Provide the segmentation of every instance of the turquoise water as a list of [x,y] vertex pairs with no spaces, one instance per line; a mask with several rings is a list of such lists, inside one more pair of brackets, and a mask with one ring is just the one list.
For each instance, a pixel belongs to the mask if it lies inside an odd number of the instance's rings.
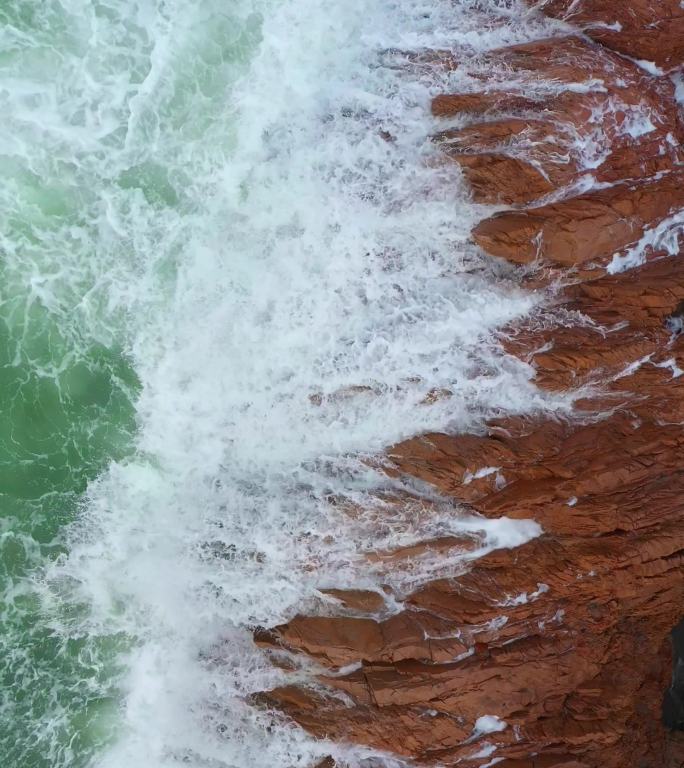
[[[314,741],[287,723],[248,704],[251,694],[282,682],[283,676],[250,642],[253,627],[282,622],[304,607],[320,607],[323,586],[377,586],[388,579],[358,553],[476,527],[490,548],[518,542],[538,533],[534,526],[468,520],[449,506],[428,520],[406,509],[387,517],[374,493],[390,484],[359,458],[423,430],[474,428],[489,414],[546,406],[523,364],[503,358],[491,336],[493,329],[530,310],[535,301],[517,291],[508,270],[485,259],[467,241],[479,211],[469,202],[456,169],[436,167],[428,99],[442,88],[469,87],[457,74],[409,66],[403,52],[460,45],[471,53],[539,32],[511,3],[279,0],[0,0],[0,472],[0,696],[0,755],[6,768],[305,767],[332,750],[352,763],[364,755]],[[454,564],[426,563],[395,579],[399,591]],[[333,500],[343,496],[367,511],[351,521]],[[427,407],[426,398],[435,388],[455,393]],[[495,10],[503,23],[485,24]]]

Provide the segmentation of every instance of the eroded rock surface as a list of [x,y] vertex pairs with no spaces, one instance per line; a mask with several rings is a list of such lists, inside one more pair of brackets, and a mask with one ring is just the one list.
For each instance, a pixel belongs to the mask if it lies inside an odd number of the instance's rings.
[[[388,613],[379,593],[331,591],[341,610],[323,615],[300,616],[285,625],[256,634],[261,646],[307,655],[322,669],[315,684],[286,686],[260,695],[259,702],[283,711],[316,736],[381,749],[423,765],[498,766],[505,768],[675,768],[684,764],[684,740],[661,725],[661,705],[672,678],[670,633],[684,615],[684,268],[680,254],[684,201],[680,116],[670,80],[650,75],[614,50],[670,67],[682,62],[682,11],[678,2],[551,0],[541,4],[546,13],[571,19],[613,51],[574,36],[493,51],[486,63],[520,74],[517,88],[438,96],[431,105],[436,118],[464,118],[467,124],[435,135],[447,156],[461,164],[478,200],[533,206],[500,212],[477,225],[472,237],[487,252],[524,268],[521,275],[531,290],[546,290],[546,303],[524,322],[500,332],[504,351],[531,364],[541,389],[575,393],[574,412],[564,417],[543,415],[493,420],[480,435],[426,434],[390,447],[384,460],[387,474],[418,481],[486,518],[534,519],[544,534],[516,548],[491,550],[477,559],[467,541],[428,541],[402,552],[376,554],[388,569],[429,549],[461,547],[468,565],[450,578],[434,579],[397,598],[400,610]],[[593,164],[578,150],[593,138],[600,148]],[[531,79],[552,84],[545,98],[524,85]],[[632,129],[635,114],[651,122]]]
[[[546,534],[516,549],[496,551],[478,560],[465,576],[432,582],[406,598],[403,612],[388,619],[336,617],[301,617],[274,632],[270,642],[310,654],[332,668],[362,662],[351,674],[322,678],[326,685],[350,696],[352,703],[302,689],[273,690],[267,698],[315,733],[393,751],[425,763],[477,764],[483,741],[497,745],[496,756],[520,760],[509,765],[527,765],[533,751],[545,755],[545,765],[663,766],[668,742],[660,723],[660,704],[670,676],[668,633],[680,618],[684,601],[684,469],[681,458],[684,447],[684,376],[678,376],[677,360],[684,364],[683,343],[658,327],[642,364],[607,383],[585,420],[508,420],[491,425],[483,436],[426,435],[393,447],[387,453],[397,471],[422,480],[489,517],[532,517],[543,525]],[[622,284],[633,297],[635,284],[647,297],[677,261],[670,258],[612,278],[611,296],[617,307]],[[468,742],[482,714],[495,715],[507,724],[506,730]],[[654,317],[628,311],[623,318],[637,334],[653,326]],[[677,290],[656,311],[663,320],[680,302]],[[576,302],[577,285],[565,292],[568,302]],[[600,279],[583,287],[605,290]],[[489,466],[498,470],[477,478],[479,471]]]
[[[664,250],[670,247],[670,234],[683,226],[679,219],[684,200],[684,172],[677,169],[652,178],[622,183],[547,205],[522,211],[503,212],[479,224],[474,231],[474,239],[489,253],[519,264],[531,264],[536,261],[563,267],[607,267],[614,257],[633,248],[649,233],[657,233],[644,252],[646,258],[664,255]],[[657,238],[658,228],[664,230],[665,238]]]
[[[435,136],[447,156],[462,166],[478,202],[529,203],[562,187],[592,181],[602,183],[652,177],[683,162],[682,143],[684,132],[674,98],[674,86],[668,78],[654,78],[636,64],[586,40],[570,35],[497,50],[473,64],[476,75],[483,70],[493,78],[501,76],[504,90],[482,93],[454,94],[435,97],[432,108],[437,117],[464,117],[471,123],[463,128],[444,130]],[[470,122],[476,114],[487,118],[485,122]]]
[[684,8],[679,0],[569,0],[535,0],[534,5],[550,15],[578,26],[594,39],[615,50],[639,60],[650,62],[666,69],[673,69],[684,62]]

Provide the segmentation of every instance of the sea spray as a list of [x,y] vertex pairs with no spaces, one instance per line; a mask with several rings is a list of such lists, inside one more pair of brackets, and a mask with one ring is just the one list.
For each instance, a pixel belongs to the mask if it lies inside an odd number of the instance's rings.
[[[456,167],[443,164],[431,140],[430,96],[468,84],[460,74],[426,65],[411,54],[450,47],[465,56],[540,34],[540,21],[515,3],[285,0],[225,2],[75,2],[12,5],[7,15],[2,100],[12,118],[2,130],[9,174],[1,186],[11,213],[3,233],[3,256],[17,292],[30,276],[30,305],[41,308],[66,340],[69,359],[82,361],[92,347],[119,351],[106,379],[135,411],[136,433],[118,411],[72,413],[89,429],[121,430],[125,440],[106,444],[107,470],[95,463],[75,520],[61,534],[55,551],[39,552],[23,585],[32,621],[54,645],[54,658],[71,664],[38,665],[47,703],[17,719],[9,706],[11,758],[17,766],[144,768],[167,766],[306,766],[332,748],[250,704],[250,695],[284,680],[252,642],[252,629],[286,620],[330,583],[373,585],[378,577],[358,552],[440,534],[485,529],[483,548],[518,544],[539,531],[532,523],[478,523],[440,499],[433,516],[398,512],[378,526],[377,492],[393,484],[362,461],[397,440],[431,430],[479,429],[489,415],[565,406],[534,389],[530,367],[503,355],[492,335],[495,329],[533,309],[535,300],[516,289],[510,269],[483,257],[467,240],[481,211],[471,204]],[[339,500],[363,501],[361,517],[352,523]],[[29,673],[17,694],[35,698]],[[423,577],[449,564],[424,563]],[[25,651],[26,637],[16,634],[9,641]],[[420,581],[420,567],[405,578]]]

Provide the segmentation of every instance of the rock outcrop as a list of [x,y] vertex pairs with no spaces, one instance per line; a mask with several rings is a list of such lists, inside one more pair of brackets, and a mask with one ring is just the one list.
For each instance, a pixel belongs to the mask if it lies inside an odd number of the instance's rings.
[[444,117],[460,114],[484,115],[487,119],[461,129],[443,131],[435,137],[449,157],[463,166],[477,201],[525,204],[567,186],[591,179],[597,183],[655,176],[684,160],[682,145],[684,132],[674,99],[674,86],[670,80],[651,76],[634,63],[577,36],[538,41],[493,51],[479,65],[493,77],[503,72],[505,90],[467,94],[451,94],[437,97],[433,103],[434,115]]
[[581,28],[592,38],[621,53],[639,60],[649,62],[668,71],[684,62],[684,8],[679,0],[580,0],[534,0],[530,4],[540,9],[547,14],[569,22]]
[[[614,51],[671,68],[684,60],[684,11],[678,1],[549,0],[539,4],[545,12],[580,24],[596,43],[577,37],[556,38],[493,52],[487,63],[517,73],[515,89],[438,96],[432,104],[435,117],[466,116],[472,124],[435,135],[447,159],[461,164],[478,200],[529,206],[499,213],[477,225],[472,237],[487,253],[521,266],[521,279],[533,290],[545,290],[548,301],[525,322],[501,331],[503,349],[534,366],[540,388],[575,393],[574,413],[564,418],[541,415],[494,420],[478,435],[427,434],[388,448],[385,466],[390,475],[417,479],[486,518],[534,519],[544,534],[517,548],[489,551],[457,576],[430,581],[401,599],[401,610],[386,616],[377,593],[336,591],[340,615],[300,616],[287,624],[256,634],[261,646],[306,654],[324,669],[315,686],[292,685],[264,693],[259,701],[282,711],[315,735],[384,750],[424,765],[517,768],[673,768],[684,764],[684,740],[661,724],[661,705],[672,678],[670,633],[684,614],[684,264],[679,255],[684,224],[684,174],[681,119],[670,79],[652,75]],[[470,551],[468,540],[443,545]]]

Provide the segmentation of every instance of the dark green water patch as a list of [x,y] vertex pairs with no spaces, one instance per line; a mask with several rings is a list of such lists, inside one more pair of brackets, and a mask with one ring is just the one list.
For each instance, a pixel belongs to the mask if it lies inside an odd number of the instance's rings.
[[65,550],[61,534],[77,513],[87,484],[113,460],[122,460],[130,450],[135,427],[134,404],[138,386],[135,374],[122,352],[63,333],[56,319],[37,301],[0,314],[0,600],[0,753],[7,768],[51,768],[84,766],[109,737],[117,706],[115,680],[118,670],[117,661],[126,639],[108,636],[73,637],[73,607],[41,598],[41,570]]

